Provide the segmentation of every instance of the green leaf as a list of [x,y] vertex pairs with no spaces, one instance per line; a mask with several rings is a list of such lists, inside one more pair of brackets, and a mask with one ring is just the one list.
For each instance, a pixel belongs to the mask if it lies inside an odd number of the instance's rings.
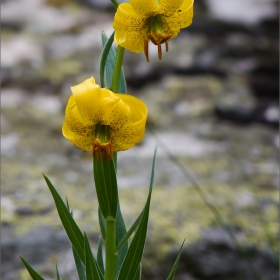
[[182,244],[179,252],[174,264],[173,265],[173,266],[168,276],[167,280],[171,280],[173,279],[178,265],[182,250],[185,240],[184,240]]
[[82,263],[78,255],[72,245],[72,250],[76,266],[76,268],[79,278],[79,280],[86,280],[85,274],[84,272],[84,268]]
[[98,208],[98,213],[99,223],[103,240],[106,240],[106,222],[101,210],[99,206]]
[[61,280],[60,279],[58,268],[56,264],[56,276],[57,280]]
[[94,165],[93,170],[94,168],[94,176],[96,191],[100,208],[105,219],[109,217],[116,218],[118,198],[118,191],[116,174],[113,160],[109,159],[108,158],[105,162],[101,160],[99,162],[96,156],[93,157]]
[[[104,76],[104,70],[106,73],[106,87],[107,87],[111,88],[112,80],[114,69],[116,56],[116,52],[112,46],[114,39],[114,31],[108,40],[108,38],[104,31],[101,35],[102,37],[103,46],[104,48],[101,56],[100,67],[100,75],[101,87],[105,87]],[[122,68],[120,76],[118,93],[126,93],[126,82],[124,72]]]
[[[119,199],[118,202],[118,204],[116,220],[116,245],[119,244],[126,234],[126,228],[125,224],[121,211],[119,203]],[[118,276],[118,274],[120,269],[123,261],[127,252],[128,248],[128,242],[124,242],[121,249],[117,250],[118,252],[117,267],[117,271],[116,272]]]
[[142,267],[141,263],[140,263],[136,272],[135,276],[133,280],[140,280],[141,278]]
[[127,232],[126,235],[122,238],[120,242],[118,243],[117,248],[116,250],[118,251],[126,242],[133,233],[139,224],[142,218],[143,212],[144,211],[142,211],[134,223],[131,227]]
[[154,178],[154,169],[155,165],[156,149],[155,151],[153,161],[149,192],[148,196],[143,212],[142,218],[137,229],[133,239],[130,245],[118,275],[118,280],[129,280],[133,279],[137,273],[138,268],[141,261],[144,249],[146,238],[147,229],[149,214],[149,210],[153,184]]
[[83,263],[84,263],[84,239],[83,235],[69,211],[67,207],[58,193],[48,178],[44,175],[43,175],[55,201],[56,207],[62,223],[70,241],[76,252]]
[[86,276],[86,280],[100,280],[104,279],[104,278],[93,255],[90,247],[88,239],[85,233],[84,232],[84,237],[85,245],[84,243],[85,249],[84,247],[85,255],[85,264]]
[[41,277],[27,262],[20,256],[21,261],[22,261],[29,273],[33,280],[43,280],[45,279]]
[[102,248],[102,238],[100,235],[98,244],[97,259],[97,263],[103,275],[105,274],[103,259]]

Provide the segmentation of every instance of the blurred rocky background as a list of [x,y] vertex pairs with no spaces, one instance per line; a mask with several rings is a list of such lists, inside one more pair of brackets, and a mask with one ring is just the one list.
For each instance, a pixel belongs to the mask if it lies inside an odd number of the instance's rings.
[[[145,62],[144,54],[125,53],[124,64],[129,93],[141,98],[149,108],[148,130],[142,143],[128,151],[119,153],[118,174],[121,204],[127,226],[131,225],[141,210],[147,195],[154,148],[158,145],[155,179],[147,241],[143,266],[143,279],[161,280],[166,278],[182,242],[186,238],[176,280],[223,280],[278,279],[278,161],[279,143],[278,126],[279,120],[278,39],[278,0],[195,0],[195,13],[193,24],[170,42],[170,51],[163,54],[163,61],[158,61],[156,47],[150,46],[150,63]],[[89,236],[95,251],[99,234],[96,197],[93,183],[91,155],[80,150],[63,138],[61,131],[66,103],[71,94],[70,87],[93,75],[99,83],[99,61],[101,53],[101,30],[111,35],[114,8],[109,0],[3,0],[1,4],[1,80],[2,84],[1,105],[1,187],[1,227],[2,265],[1,280],[30,279],[19,258],[23,256],[46,279],[54,279],[55,263],[63,279],[77,279],[70,245],[59,220],[53,200],[41,174],[48,176],[63,198],[67,197],[78,224]],[[245,256],[239,253],[233,242],[178,166],[167,157],[161,145],[167,146],[170,151],[197,180],[206,197],[217,209],[241,246]]]

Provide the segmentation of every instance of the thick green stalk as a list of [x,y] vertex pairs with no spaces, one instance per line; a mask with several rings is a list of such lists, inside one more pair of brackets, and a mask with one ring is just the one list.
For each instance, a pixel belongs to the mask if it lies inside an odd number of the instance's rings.
[[125,49],[123,47],[119,46],[118,46],[115,63],[113,75],[112,82],[111,90],[116,93],[118,93],[119,89],[119,83],[121,71],[122,63]]
[[116,220],[113,218],[107,218],[106,221],[106,239],[105,243],[106,251],[106,257],[105,276],[105,280],[114,280],[116,276],[117,252],[116,254]]

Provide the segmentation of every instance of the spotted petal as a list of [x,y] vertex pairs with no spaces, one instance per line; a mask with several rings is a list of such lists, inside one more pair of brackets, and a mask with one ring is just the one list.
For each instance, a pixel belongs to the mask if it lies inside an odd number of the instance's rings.
[[164,16],[169,17],[173,15],[173,14],[179,10],[182,5],[184,1],[185,0],[161,0],[160,3],[160,5],[158,13]]
[[144,48],[144,40],[147,39],[145,35],[145,32],[134,32],[128,33],[124,31],[120,31],[116,30],[114,38],[115,39],[115,43],[133,52],[138,53],[142,52]]
[[94,133],[90,134],[91,135],[83,136],[79,135],[74,132],[70,130],[66,122],[65,121],[62,128],[62,132],[65,138],[66,138],[72,143],[78,147],[84,150],[88,151],[92,151],[92,144],[94,140]]
[[150,16],[154,16],[158,14],[158,11],[159,9],[156,3],[157,0],[130,0],[130,3],[134,11],[140,15],[146,18],[149,18]]
[[122,129],[117,131],[112,129],[111,134],[111,138],[114,151],[121,151],[126,150],[130,148],[143,139],[144,135],[147,116],[148,110],[145,104],[140,100],[132,96],[128,95],[121,95],[122,100],[127,104],[128,104],[130,108],[132,113],[129,121]]
[[92,77],[75,86],[71,87],[72,92],[80,115],[82,117],[83,121],[89,125],[96,125],[99,121],[102,116],[102,110],[100,110],[100,105],[101,99],[100,92],[100,88],[95,82],[94,78]]
[[141,16],[135,12],[130,4],[126,3],[121,3],[123,4],[120,4],[115,15],[114,19],[113,28],[116,30],[122,30],[128,32],[135,32],[139,31],[144,28],[147,24],[147,20],[145,17]]
[[106,89],[102,89],[100,90],[101,98],[101,103],[103,112],[103,116],[100,120],[100,124],[103,125],[108,125],[114,130],[118,130],[122,128],[129,121],[131,114],[131,110],[129,106],[122,99],[123,94],[115,94],[112,92]]
[[171,17],[163,17],[163,20],[171,30],[179,30],[187,27],[192,23],[193,13],[193,2],[190,6],[184,5],[181,7],[188,7],[185,9],[177,12]]
[[84,121],[80,115],[74,98],[72,95],[69,99],[65,112],[65,121],[69,129],[73,132],[81,136],[86,136],[90,134],[94,131],[93,125],[90,125]]

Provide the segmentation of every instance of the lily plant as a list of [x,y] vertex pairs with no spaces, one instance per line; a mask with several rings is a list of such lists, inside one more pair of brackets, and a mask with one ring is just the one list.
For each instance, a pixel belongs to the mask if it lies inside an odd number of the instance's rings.
[[[156,151],[155,151],[152,165],[150,186],[147,199],[142,211],[131,227],[127,229],[123,218],[119,201],[117,178],[117,152],[126,151],[142,140],[144,136],[148,111],[147,106],[139,99],[126,93],[126,83],[122,63],[125,49],[138,53],[144,51],[147,61],[149,61],[148,48],[149,41],[158,46],[158,58],[162,58],[161,44],[165,45],[168,52],[168,42],[179,34],[180,30],[191,24],[193,15],[193,0],[130,0],[130,3],[123,3],[119,5],[116,1],[112,0],[117,10],[114,19],[113,26],[115,30],[109,38],[102,32],[103,49],[100,62],[100,78],[101,86],[97,85],[94,78],[90,77],[83,82],[71,88],[72,92],[65,110],[65,120],[62,126],[62,134],[74,145],[86,151],[92,152],[93,164],[93,173],[99,206],[98,214],[101,234],[99,240],[97,256],[93,255],[87,235],[78,226],[74,219],[68,202],[63,200],[49,179],[44,175],[45,180],[52,194],[61,221],[71,243],[79,280],[141,280],[142,259],[146,238],[154,174],[155,160]],[[39,280],[44,279],[21,257],[32,279]],[[183,244],[182,245],[177,258],[167,278],[169,280],[173,279],[179,260]],[[113,40],[118,46],[117,53],[112,46]],[[58,268],[56,268],[56,280],[60,279]],[[105,256],[103,256],[103,246],[105,250]]]

